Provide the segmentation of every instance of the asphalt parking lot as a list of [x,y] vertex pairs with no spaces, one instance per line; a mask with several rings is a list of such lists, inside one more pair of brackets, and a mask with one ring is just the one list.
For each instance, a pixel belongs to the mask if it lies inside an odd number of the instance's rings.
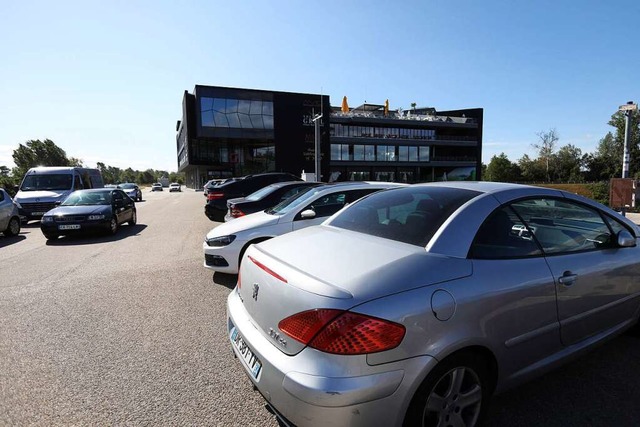
[[[278,426],[234,359],[226,335],[225,299],[235,284],[235,276],[214,275],[202,266],[201,240],[213,225],[203,214],[204,197],[200,191],[188,190],[178,193],[144,191],[144,201],[138,204],[138,225],[121,227],[119,235],[46,241],[35,222],[25,227],[17,238],[0,237],[0,425],[14,426],[33,425],[245,425]],[[612,340],[592,352],[536,380],[496,397],[491,405],[489,426],[636,426],[640,421],[640,338],[628,334]]]

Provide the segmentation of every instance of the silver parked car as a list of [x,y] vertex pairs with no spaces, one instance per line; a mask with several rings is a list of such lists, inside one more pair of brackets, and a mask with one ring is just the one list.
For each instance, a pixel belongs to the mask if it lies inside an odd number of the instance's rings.
[[7,237],[19,235],[21,226],[21,219],[19,215],[19,206],[4,189],[0,188],[0,231]]
[[369,426],[373,425],[472,426],[480,422],[492,395],[558,366],[575,355],[637,324],[640,311],[640,251],[637,226],[617,213],[591,200],[559,190],[498,183],[449,182],[416,185],[374,193],[350,205],[320,225],[290,233],[249,247],[244,256],[237,287],[228,297],[228,334],[233,349],[247,375],[282,421],[302,426]]

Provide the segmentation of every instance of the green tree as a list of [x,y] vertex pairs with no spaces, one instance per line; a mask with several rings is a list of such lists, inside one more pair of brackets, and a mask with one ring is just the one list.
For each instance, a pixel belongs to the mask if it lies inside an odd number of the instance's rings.
[[484,179],[487,181],[502,182],[513,182],[521,180],[521,175],[519,166],[509,160],[505,153],[501,153],[500,155],[494,155],[488,165]]
[[533,144],[533,146],[538,152],[539,157],[545,166],[546,174],[546,179],[549,183],[553,174],[553,170],[555,166],[553,161],[554,159],[555,148],[559,139],[559,138],[555,129],[545,132],[544,131],[537,133],[539,140],[538,144]]
[[38,140],[31,140],[19,145],[12,155],[16,167],[14,169],[14,175],[23,176],[29,168],[40,166],[70,166],[71,164],[64,150],[56,145],[53,141],[46,139],[44,141]]
[[581,149],[571,144],[569,144],[560,148],[554,156],[554,175],[553,177],[556,182],[568,183],[583,182],[582,172],[581,171],[583,163],[582,158],[583,158]]
[[[585,175],[588,181],[608,180],[614,178],[622,176],[622,166],[624,149],[625,123],[625,115],[621,112],[616,112],[611,118],[608,124],[615,128],[615,133],[609,132],[601,139],[595,152],[587,155],[584,160],[584,165],[586,170]],[[632,112],[630,118],[630,138],[629,142],[630,154],[630,177],[640,178],[640,149],[638,145],[640,141],[640,114],[637,112]]]
[[0,187],[5,189],[12,197],[15,193],[14,188],[15,185],[19,185],[15,178],[11,173],[11,170],[6,166],[2,165],[0,168]]
[[520,168],[523,180],[527,182],[540,182],[546,180],[546,168],[544,163],[539,159],[531,159],[526,153],[523,157],[518,160],[518,165]]

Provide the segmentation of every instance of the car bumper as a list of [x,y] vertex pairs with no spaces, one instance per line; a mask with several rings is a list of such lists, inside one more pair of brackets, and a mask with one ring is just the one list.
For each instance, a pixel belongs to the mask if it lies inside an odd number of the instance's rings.
[[[425,356],[375,366],[367,365],[366,356],[341,356],[324,353],[307,347],[292,357],[282,352],[263,334],[251,322],[235,289],[229,296],[227,301],[228,319],[228,332],[232,349],[249,378],[268,403],[285,423],[309,426],[369,426],[374,425],[401,426],[406,410],[416,387],[417,378],[422,378],[426,365],[430,370],[436,363],[435,359]],[[235,328],[261,365],[257,377],[253,374],[250,366],[231,339]]]
[[210,246],[205,242],[203,242],[204,263],[204,267],[218,272],[230,274],[238,274],[238,266],[239,252],[245,242],[235,239],[230,245],[224,246]]
[[[62,224],[58,223],[40,223],[40,228],[44,234],[67,235],[91,233],[96,232],[104,232],[110,230],[110,219],[106,220],[88,221],[69,223]],[[61,229],[60,226],[77,226],[80,228]]]
[[222,208],[217,206],[211,203],[207,203],[204,208],[205,214],[211,221],[220,222],[224,222],[225,214],[227,213],[226,204],[224,208]]

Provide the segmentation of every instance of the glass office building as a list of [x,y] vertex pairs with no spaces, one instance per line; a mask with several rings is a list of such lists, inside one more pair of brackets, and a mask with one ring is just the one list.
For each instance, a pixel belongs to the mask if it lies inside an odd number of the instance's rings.
[[313,118],[322,112],[319,131],[322,181],[369,180],[407,182],[424,182],[441,180],[480,179],[483,109],[473,109],[437,112],[432,108],[390,111],[383,105],[365,104],[355,108],[331,107],[329,97],[316,94],[307,94],[197,85],[192,93],[184,92],[182,119],[177,122],[176,146],[179,171],[185,173],[188,187],[198,188],[208,180],[271,171],[283,171],[298,175],[315,172],[315,128]]

